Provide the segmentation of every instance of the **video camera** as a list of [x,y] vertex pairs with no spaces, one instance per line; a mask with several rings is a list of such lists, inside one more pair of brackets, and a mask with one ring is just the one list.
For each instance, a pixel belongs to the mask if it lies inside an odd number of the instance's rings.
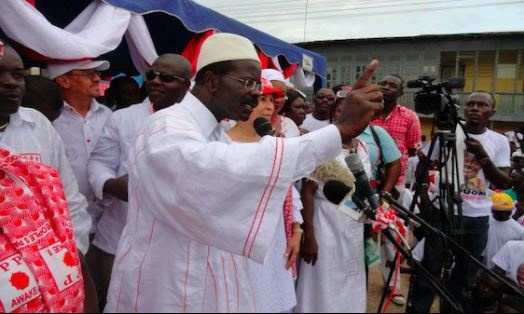
[[421,76],[419,79],[410,81],[406,84],[408,88],[420,88],[422,89],[414,94],[415,110],[418,113],[427,115],[434,114],[438,123],[440,129],[453,129],[458,119],[458,111],[459,107],[457,98],[452,89],[464,88],[465,84],[465,78],[453,78],[447,81],[441,82],[435,82],[435,79],[428,76]]

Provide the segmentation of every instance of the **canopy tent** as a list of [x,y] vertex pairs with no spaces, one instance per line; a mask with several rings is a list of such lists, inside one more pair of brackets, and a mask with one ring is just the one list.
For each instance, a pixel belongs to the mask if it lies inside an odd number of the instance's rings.
[[[296,84],[302,87],[311,86],[315,77],[324,79],[326,70],[326,61],[324,57],[294,45],[289,44],[202,6],[190,0],[156,0],[142,1],[120,0],[31,0],[35,8],[23,0],[1,0],[0,5],[0,36],[9,38],[18,47],[22,49],[27,57],[26,62],[38,65],[38,61],[55,62],[62,60],[99,57],[108,59],[112,64],[112,71],[133,74],[130,70],[135,68],[142,73],[157,55],[168,52],[183,53],[191,59],[191,54],[198,53],[198,45],[211,31],[230,32],[242,35],[253,41],[259,50],[264,65],[282,70]],[[61,44],[51,44],[55,38]]]

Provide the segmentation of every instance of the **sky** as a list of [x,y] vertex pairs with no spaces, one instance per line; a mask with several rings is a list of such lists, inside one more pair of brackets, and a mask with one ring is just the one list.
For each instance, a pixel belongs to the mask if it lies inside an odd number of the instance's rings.
[[524,31],[524,0],[263,0],[193,0],[196,2],[290,43],[311,42],[315,41],[349,39],[396,37],[409,37],[423,35],[430,35]]

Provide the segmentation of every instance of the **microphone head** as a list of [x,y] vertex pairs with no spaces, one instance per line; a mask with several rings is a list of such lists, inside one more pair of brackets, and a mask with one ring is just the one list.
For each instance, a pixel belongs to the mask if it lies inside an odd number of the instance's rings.
[[256,132],[259,136],[263,137],[267,135],[272,136],[273,136],[274,132],[273,128],[269,121],[265,118],[264,117],[260,117],[255,119],[253,124]]
[[365,171],[359,155],[355,153],[350,153],[345,159],[346,164],[353,174],[356,174]]
[[337,205],[341,203],[342,201],[351,190],[352,189],[345,184],[339,181],[335,180],[330,180],[324,185],[323,192],[327,200],[328,200],[332,203]]

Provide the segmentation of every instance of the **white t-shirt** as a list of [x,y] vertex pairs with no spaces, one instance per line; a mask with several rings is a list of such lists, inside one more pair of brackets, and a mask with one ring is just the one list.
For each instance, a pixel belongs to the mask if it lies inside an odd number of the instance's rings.
[[[486,178],[483,170],[475,155],[464,150],[464,183],[461,187],[462,204],[463,216],[470,217],[481,217],[490,216],[492,204],[491,197],[490,183]],[[501,168],[506,168],[511,166],[510,161],[511,155],[509,143],[505,136],[489,129],[481,134],[469,134],[469,137],[478,140],[482,145],[487,154],[496,167]],[[438,150],[435,150],[432,156],[434,158],[438,157]],[[439,195],[438,186],[435,186],[435,194]]]
[[281,120],[282,133],[283,133],[286,138],[295,137],[301,136],[300,135],[300,131],[294,121],[289,118],[284,116],[280,116]]
[[419,157],[417,156],[413,156],[415,157],[410,157],[408,160],[405,180],[406,184],[411,184],[415,183],[416,179],[416,175],[415,177],[417,166],[418,168],[419,161]]
[[[492,204],[489,194],[489,190],[490,182],[486,179],[485,174],[475,156],[471,153],[465,152],[464,157],[464,172],[465,182],[461,188],[463,201],[462,207],[464,216],[471,217],[475,217],[490,216]],[[470,137],[475,139],[482,143],[484,149],[496,167],[502,168],[506,167],[510,167],[510,161],[511,155],[509,143],[504,135],[488,130],[482,134],[469,134]]]
[[328,120],[319,120],[314,117],[313,114],[308,114],[302,124],[301,127],[309,131],[314,131],[330,124],[329,118]]
[[520,265],[524,264],[524,241],[509,241],[502,247],[498,253],[494,256],[492,260],[493,264],[499,267],[506,272],[506,275],[514,281],[517,282],[517,272]]
[[485,263],[489,268],[493,268],[494,265],[492,259],[508,241],[517,240],[524,240],[524,227],[519,224],[515,220],[511,219],[504,221],[499,221],[490,216],[488,239],[485,256]]

